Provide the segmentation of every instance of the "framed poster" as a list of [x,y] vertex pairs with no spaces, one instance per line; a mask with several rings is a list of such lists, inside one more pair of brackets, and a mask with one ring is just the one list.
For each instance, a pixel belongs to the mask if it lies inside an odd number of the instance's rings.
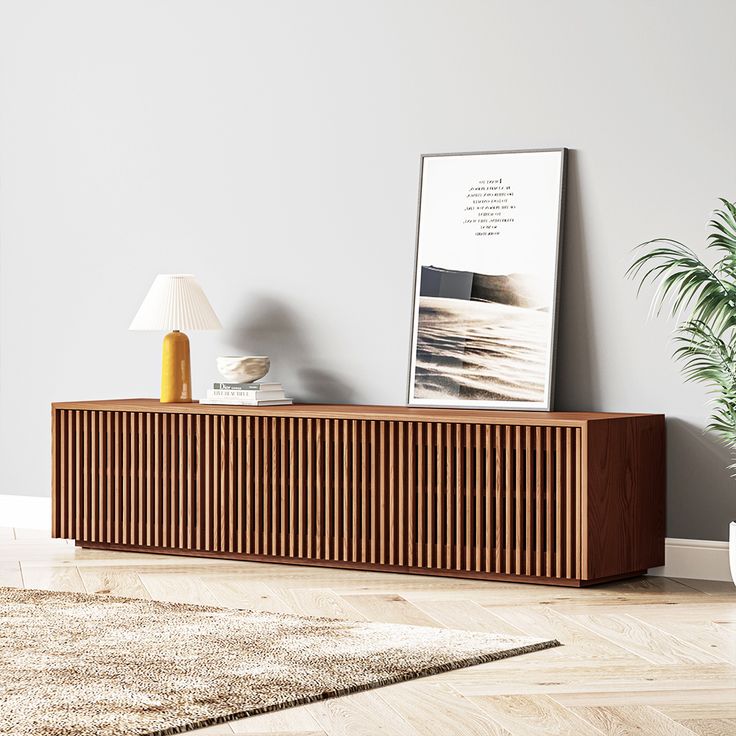
[[506,409],[552,409],[559,257],[563,218],[566,149],[423,155],[421,161],[412,336],[408,400],[410,405]]

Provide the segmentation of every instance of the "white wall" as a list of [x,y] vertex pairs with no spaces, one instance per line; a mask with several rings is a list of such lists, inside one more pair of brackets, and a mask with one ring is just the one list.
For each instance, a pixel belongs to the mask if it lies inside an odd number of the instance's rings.
[[439,1],[92,1],[0,1],[0,489],[7,494],[45,495],[49,486],[49,401],[157,394],[160,335],[127,332],[128,324],[156,272],[196,273],[227,328],[222,334],[193,334],[195,387],[200,393],[215,376],[214,357],[223,352],[271,353],[274,375],[299,398],[401,404],[405,402],[419,153],[566,146],[572,149],[559,342],[558,407],[572,409],[665,411],[670,417],[669,536],[725,539],[728,520],[736,517],[736,494],[719,445],[701,433],[707,413],[703,388],[685,385],[669,357],[669,323],[647,320],[647,304],[623,277],[631,246],[652,236],[671,235],[703,250],[706,221],[720,194],[736,200],[736,98],[732,92],[736,6],[733,2]]

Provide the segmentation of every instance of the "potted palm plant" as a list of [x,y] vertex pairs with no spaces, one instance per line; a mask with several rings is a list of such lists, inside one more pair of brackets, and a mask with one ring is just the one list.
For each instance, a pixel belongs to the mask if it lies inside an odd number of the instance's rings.
[[[642,243],[638,248],[639,252],[626,274],[639,282],[637,294],[646,283],[653,283],[657,286],[652,305],[658,315],[664,308],[678,318],[674,356],[681,364],[685,379],[706,384],[710,393],[712,411],[707,429],[716,433],[734,453],[734,462],[729,468],[736,472],[736,204],[720,198],[722,207],[716,210],[709,224],[708,247],[716,257],[710,266],[687,246],[671,239],[661,238]],[[736,584],[736,521],[731,521],[729,527],[729,555],[732,578]]]

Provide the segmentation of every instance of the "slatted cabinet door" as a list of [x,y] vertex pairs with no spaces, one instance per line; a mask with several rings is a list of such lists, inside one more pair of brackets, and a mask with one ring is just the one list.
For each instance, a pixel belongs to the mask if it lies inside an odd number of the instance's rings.
[[77,539],[77,543],[241,558],[394,569],[459,576],[525,579],[573,584],[584,581],[590,553],[583,555],[584,544],[591,532],[587,516],[585,425],[497,421],[476,422],[382,417],[377,418],[201,411],[189,412],[63,408],[54,408],[54,536]]

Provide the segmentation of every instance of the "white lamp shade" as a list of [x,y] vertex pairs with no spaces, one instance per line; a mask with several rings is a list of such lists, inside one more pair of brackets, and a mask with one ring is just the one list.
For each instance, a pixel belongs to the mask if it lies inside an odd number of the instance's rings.
[[193,276],[186,274],[158,274],[130,326],[129,330],[208,330],[221,329],[222,325],[201,288]]

